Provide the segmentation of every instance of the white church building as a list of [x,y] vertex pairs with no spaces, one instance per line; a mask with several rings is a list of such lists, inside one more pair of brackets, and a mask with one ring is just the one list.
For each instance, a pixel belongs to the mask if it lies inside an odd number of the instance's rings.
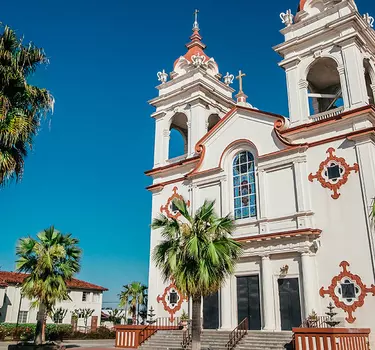
[[[249,103],[242,87],[242,72],[237,76],[241,86],[237,94],[231,86],[235,77],[229,74],[222,76],[214,59],[206,54],[197,19],[185,55],[175,60],[172,73],[159,72],[159,95],[149,102],[157,109],[152,115],[156,124],[154,167],[145,173],[154,180],[148,189],[152,194],[152,218],[161,212],[171,218],[179,218],[172,204],[173,198],[180,197],[186,201],[193,212],[206,200],[216,200],[216,212],[222,216],[232,213],[236,226],[233,237],[243,244],[244,254],[238,263],[236,272],[217,293],[203,300],[202,313],[204,328],[232,330],[247,316],[251,330],[287,330],[300,325],[313,311],[323,316],[330,301],[335,305],[339,320],[344,327],[369,327],[375,333],[375,235],[369,215],[375,195],[375,42],[374,19],[368,14],[360,14],[353,0],[301,0],[296,15],[289,11],[280,15],[285,27],[281,31],[286,40],[273,48],[281,57],[280,67],[285,70],[289,107],[289,117],[258,110]],[[191,307],[172,283],[165,283],[151,258],[149,273],[149,306],[154,308],[157,317],[168,317],[171,321]],[[185,155],[173,159],[169,157],[170,132],[174,129],[181,133],[185,142]],[[161,239],[158,230],[151,233],[151,252]]]

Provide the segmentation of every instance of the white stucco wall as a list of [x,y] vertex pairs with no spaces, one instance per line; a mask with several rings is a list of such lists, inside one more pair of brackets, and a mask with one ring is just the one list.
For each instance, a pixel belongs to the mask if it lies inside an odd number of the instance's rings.
[[[30,300],[23,298],[21,300],[20,288],[13,285],[10,285],[5,288],[5,294],[3,306],[0,309],[0,322],[17,323],[18,311],[25,311],[28,313],[27,318],[27,323],[35,323],[38,310],[32,307]],[[71,318],[72,312],[76,309],[94,309],[93,316],[98,316],[98,326],[100,325],[102,302],[102,292],[91,291],[87,290],[70,290],[69,295],[72,300],[70,301],[65,301],[57,304],[56,308],[62,307],[63,309],[67,309],[68,311],[62,323],[67,324],[71,324]],[[84,319],[78,319],[78,327],[84,327]],[[87,301],[82,301],[82,296],[83,292],[87,293]],[[88,320],[88,328],[91,324],[91,316]],[[49,317],[46,322],[53,323],[53,322]]]

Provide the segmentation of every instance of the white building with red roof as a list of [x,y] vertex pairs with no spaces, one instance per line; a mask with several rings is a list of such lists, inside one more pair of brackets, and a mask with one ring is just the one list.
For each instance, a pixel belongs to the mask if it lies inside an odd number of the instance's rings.
[[[370,327],[375,333],[375,255],[374,232],[369,215],[375,193],[375,42],[374,19],[368,14],[360,14],[353,0],[301,0],[297,14],[289,10],[279,15],[285,27],[281,31],[286,40],[273,48],[282,58],[279,66],[285,70],[288,91],[289,117],[255,109],[248,101],[242,87],[243,74],[239,73],[240,88],[234,100],[233,75],[227,73],[223,78],[215,61],[207,55],[196,19],[186,54],[176,61],[170,74],[159,72],[158,96],[149,102],[156,109],[152,116],[155,120],[156,131],[153,169],[146,172],[154,182],[147,188],[152,194],[152,218],[161,212],[171,218],[179,218],[172,204],[173,197],[183,198],[194,212],[206,200],[215,200],[217,214],[224,216],[231,213],[236,221],[235,239],[243,243],[244,254],[238,263],[235,275],[215,294],[204,299],[202,313],[204,328],[233,329],[247,316],[250,329],[277,331],[299,326],[313,311],[323,316],[330,301],[336,306],[337,316],[343,327]],[[168,317],[172,320],[191,308],[172,282],[164,283],[159,271],[151,260],[149,274],[149,307],[154,307],[157,317]],[[173,129],[181,134],[185,142],[184,154],[171,160],[169,154],[170,136]],[[161,238],[157,230],[151,233],[151,254]]]
[[[21,285],[27,275],[22,273],[0,271],[0,322],[13,323],[17,323],[17,319],[21,323],[36,323],[37,309],[33,308],[30,300],[21,296]],[[56,305],[56,309],[60,307],[67,311],[65,317],[57,323],[72,324],[72,312],[77,309],[89,309],[94,310],[93,314],[88,320],[88,326],[94,329],[100,325],[101,318],[102,302],[103,292],[108,290],[106,288],[84,281],[76,279],[71,279],[67,284],[69,291],[69,296],[71,300],[64,301]],[[80,317],[77,324],[78,327],[84,327],[84,320]],[[47,322],[52,324],[54,321],[48,317]]]

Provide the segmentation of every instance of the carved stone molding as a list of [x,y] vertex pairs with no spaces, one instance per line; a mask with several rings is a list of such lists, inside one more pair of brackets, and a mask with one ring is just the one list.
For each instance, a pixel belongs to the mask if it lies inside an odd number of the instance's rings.
[[345,311],[348,315],[345,320],[349,323],[354,323],[356,319],[353,315],[356,309],[362,307],[364,304],[364,300],[368,293],[372,293],[375,297],[375,286],[371,284],[371,288],[367,288],[358,275],[355,275],[348,271],[350,264],[346,261],[344,261],[339,264],[343,271],[332,279],[331,285],[325,290],[323,286],[320,290],[320,296],[324,298],[326,294],[331,297],[336,307]]
[[318,170],[315,175],[311,173],[308,178],[311,183],[315,180],[321,183],[322,187],[330,189],[334,193],[330,196],[334,199],[338,199],[340,196],[339,190],[341,186],[347,183],[351,171],[355,171],[357,173],[359,170],[359,166],[356,162],[353,166],[349,166],[344,158],[335,156],[335,148],[329,148],[327,151],[328,156],[326,160],[321,163]]

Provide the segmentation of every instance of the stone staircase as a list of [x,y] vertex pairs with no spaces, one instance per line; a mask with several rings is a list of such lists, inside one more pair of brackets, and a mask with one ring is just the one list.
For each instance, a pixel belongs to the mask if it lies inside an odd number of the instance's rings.
[[[291,345],[287,345],[292,341],[292,332],[271,332],[249,331],[248,335],[243,338],[241,342],[237,345],[235,349],[268,350],[292,350]],[[181,344],[183,336],[183,331],[159,331],[138,348],[142,350],[181,350]],[[204,330],[201,337],[202,345],[202,349],[207,350],[226,350],[225,346],[229,339],[230,332],[226,331],[218,331]]]
[[261,350],[293,350],[292,343],[291,345],[292,337],[292,332],[274,332],[254,331],[250,331],[240,342],[235,349],[242,350],[242,349]]

